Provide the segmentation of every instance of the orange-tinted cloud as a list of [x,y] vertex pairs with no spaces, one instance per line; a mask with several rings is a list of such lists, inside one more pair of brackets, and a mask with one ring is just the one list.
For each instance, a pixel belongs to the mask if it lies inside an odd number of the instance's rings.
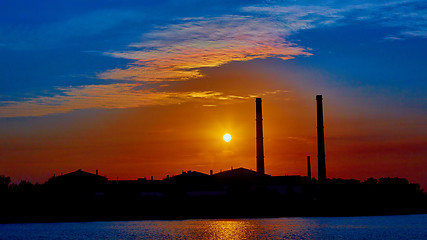
[[286,60],[301,55],[311,55],[305,48],[297,46],[283,39],[290,33],[289,29],[267,19],[256,19],[252,17],[232,15],[212,18],[183,19],[181,23],[169,25],[143,35],[141,42],[130,44],[130,50],[109,52],[104,54],[115,57],[136,60],[124,69],[114,69],[101,73],[97,76],[102,79],[129,80],[149,82],[156,81],[172,81],[198,77],[202,76],[199,69],[205,67],[216,67],[232,61],[246,61],[258,58],[276,57]]
[[[201,101],[208,100],[212,102],[224,101],[230,103],[251,98],[257,96],[270,95],[280,93],[283,91],[261,91],[243,95],[227,94],[222,92],[207,90],[185,91],[158,91],[154,89],[136,89],[141,84],[130,84],[125,83],[121,84],[97,85],[90,85],[77,88],[63,88],[59,89],[64,93],[60,95],[34,98],[24,101],[14,101],[4,102],[5,105],[1,108],[0,117],[39,116],[56,113],[63,113],[78,109],[103,108],[111,109],[118,108],[129,108],[152,105],[160,105],[179,104],[190,101]],[[213,106],[208,104],[207,106]]]
[[227,100],[229,101],[248,98],[251,96],[244,96],[228,95],[220,92],[210,91],[163,92],[160,92],[152,89],[144,90],[135,90],[134,88],[138,86],[137,84],[111,84],[107,85],[91,85],[78,88],[62,88],[63,94],[50,97],[41,97],[30,99],[26,101],[17,102],[11,101],[7,102],[0,113],[0,117],[35,116],[39,116],[48,114],[66,112],[77,109],[98,108],[129,108],[150,105],[155,105],[178,104],[192,100],[194,101],[206,99],[215,100]]

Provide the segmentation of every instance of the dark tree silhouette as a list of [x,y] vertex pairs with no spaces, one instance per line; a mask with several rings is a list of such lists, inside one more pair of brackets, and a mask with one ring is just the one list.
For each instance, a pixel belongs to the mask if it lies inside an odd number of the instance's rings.
[[10,177],[5,177],[4,175],[0,175],[0,192],[6,192],[8,189],[9,185],[11,181]]

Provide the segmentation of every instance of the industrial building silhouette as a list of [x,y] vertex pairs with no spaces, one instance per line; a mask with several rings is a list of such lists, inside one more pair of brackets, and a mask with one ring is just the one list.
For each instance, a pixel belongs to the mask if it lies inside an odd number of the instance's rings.
[[[177,184],[192,186],[196,184],[201,191],[198,193],[192,192],[199,195],[208,194],[207,189],[215,189],[211,194],[217,193],[218,195],[225,194],[225,191],[221,191],[217,189],[220,184],[238,184],[242,186],[246,184],[251,186],[258,184],[268,185],[270,189],[279,189],[278,187],[269,186],[273,181],[276,185],[280,183],[283,185],[278,193],[283,194],[287,192],[288,179],[292,179],[291,181],[294,185],[291,189],[301,189],[300,185],[305,184],[311,181],[310,157],[308,157],[307,165],[308,171],[308,176],[284,176],[278,177],[265,174],[263,131],[262,98],[256,98],[256,171],[240,168],[223,171],[214,174],[210,169],[210,175],[194,171],[184,171],[179,175],[171,177],[167,176],[164,180],[158,180],[154,181],[152,175],[150,179],[142,178],[134,181],[130,180],[121,181],[117,179],[109,182],[123,187],[127,184],[130,185],[141,184],[147,181],[155,182],[159,187],[158,191],[151,193],[157,196],[165,195],[159,191],[163,189],[160,185]],[[80,170],[63,175],[54,177],[49,180],[46,184],[54,186],[59,185],[64,186],[80,184],[85,185],[90,185],[108,182],[107,178],[98,175],[98,169],[95,174],[88,173]],[[318,148],[319,181],[326,181],[325,151],[324,144],[323,122],[322,99],[322,95],[316,95],[317,104]],[[297,193],[301,193],[301,190],[296,190]],[[146,196],[151,194],[144,193]],[[202,186],[207,188],[203,190]]]
[[0,222],[78,221],[109,220],[155,219],[215,218],[256,217],[305,216],[335,216],[421,213],[427,213],[427,199],[419,185],[409,183],[406,179],[396,178],[367,179],[363,182],[352,179],[327,179],[326,168],[322,94],[316,96],[317,111],[318,179],[312,178],[310,156],[307,156],[307,176],[273,176],[265,174],[262,115],[262,98],[256,98],[256,171],[243,168],[238,168],[215,173],[211,169],[209,174],[193,171],[184,171],[178,175],[158,180],[142,178],[135,180],[109,180],[97,171],[93,174],[79,169],[73,172],[52,177],[46,183],[25,191],[9,192],[1,199],[3,206],[9,206],[0,217]]

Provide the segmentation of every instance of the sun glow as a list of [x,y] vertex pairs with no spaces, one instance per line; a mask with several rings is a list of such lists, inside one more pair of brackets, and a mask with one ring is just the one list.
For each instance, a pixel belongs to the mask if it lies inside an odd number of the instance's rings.
[[227,142],[231,141],[232,137],[230,134],[226,133],[223,137],[223,139],[226,143]]

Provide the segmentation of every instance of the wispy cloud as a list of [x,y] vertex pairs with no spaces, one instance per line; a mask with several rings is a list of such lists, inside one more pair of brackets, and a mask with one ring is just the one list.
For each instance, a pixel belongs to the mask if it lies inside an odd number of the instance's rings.
[[40,97],[27,99],[24,101],[3,101],[0,110],[0,117],[39,116],[56,113],[63,113],[78,109],[101,108],[128,108],[152,105],[161,105],[178,104],[190,101],[196,101],[211,100],[231,102],[249,98],[253,96],[243,96],[229,95],[219,92],[214,91],[160,92],[153,89],[135,90],[137,84],[111,84],[107,85],[90,85],[77,88],[73,87],[57,89],[63,93],[49,97]]
[[287,2],[249,6],[241,8],[241,15],[227,15],[215,17],[184,18],[178,23],[160,27],[143,35],[140,42],[130,44],[128,50],[107,52],[106,55],[118,58],[133,60],[135,61],[125,68],[117,68],[99,74],[98,77],[102,79],[130,80],[147,82],[158,81],[173,81],[201,77],[200,68],[207,67],[215,67],[233,61],[245,61],[260,58],[274,57],[286,60],[303,55],[311,55],[307,48],[297,45],[286,40],[288,36],[299,31],[324,26],[337,24],[350,15],[357,21],[376,21],[387,26],[405,27],[406,31],[400,33],[400,38],[411,36],[425,37],[427,31],[426,10],[417,8],[419,1],[399,1],[370,3],[365,1],[344,4],[318,5],[291,5]]
[[225,16],[210,18],[182,19],[180,23],[165,26],[143,35],[141,42],[130,44],[131,50],[107,52],[106,55],[114,57],[136,60],[124,69],[115,69],[107,71],[97,76],[102,79],[129,80],[149,82],[156,81],[173,81],[199,77],[201,76],[199,69],[206,67],[216,67],[232,61],[246,61],[258,58],[276,57],[286,60],[301,55],[310,55],[305,48],[300,47],[285,40],[286,36],[290,34],[290,29],[280,27],[276,23],[262,19],[246,16],[229,15]]
[[[345,24],[344,21],[340,22],[340,20],[353,21],[362,21],[371,22],[389,27],[393,27],[405,29],[395,34],[401,38],[416,37],[427,38],[427,2],[420,0],[380,1],[375,2],[362,0],[363,1],[332,1],[313,3],[302,5],[298,5],[296,1],[294,5],[289,5],[289,2],[275,2],[272,4],[263,4],[245,7],[244,6],[243,11],[255,13],[273,17],[287,24],[298,23],[298,27],[304,22],[306,29],[335,24]],[[301,30],[297,27],[296,30]],[[389,39],[389,36],[384,37]]]

